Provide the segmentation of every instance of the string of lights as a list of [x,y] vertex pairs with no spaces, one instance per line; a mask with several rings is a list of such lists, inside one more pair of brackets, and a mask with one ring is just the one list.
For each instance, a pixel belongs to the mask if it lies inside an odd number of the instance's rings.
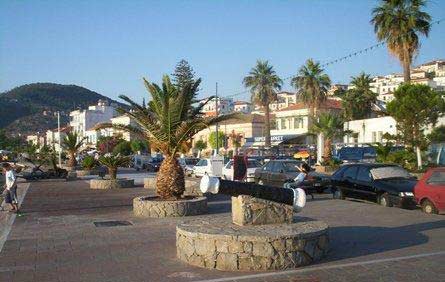
[[[322,67],[326,67],[330,66],[363,54],[376,49],[385,45],[387,43],[385,42],[380,42],[376,44],[375,44],[363,49],[353,52],[350,53],[342,57],[328,61],[322,64],[319,65]],[[251,91],[247,89],[247,90],[236,92],[232,94],[223,96],[220,98],[231,98],[245,94],[249,93]],[[441,19],[437,20],[430,23],[429,24],[430,27],[434,25],[439,24],[444,21],[445,21],[445,17]],[[286,81],[291,79],[296,76],[294,75],[290,75],[292,76],[285,77],[282,81]],[[408,33],[400,35],[401,36],[408,34],[409,32]]]

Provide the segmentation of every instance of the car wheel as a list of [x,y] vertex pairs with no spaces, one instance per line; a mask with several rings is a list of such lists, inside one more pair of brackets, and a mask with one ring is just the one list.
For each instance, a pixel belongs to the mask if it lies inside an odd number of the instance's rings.
[[334,193],[333,194],[333,198],[336,199],[344,200],[345,198],[345,197],[341,189],[335,189]]
[[389,198],[387,193],[383,193],[385,194],[381,194],[378,199],[378,203],[382,206],[387,207],[391,207],[392,205],[390,203]]
[[422,210],[424,213],[431,214],[438,214],[438,210],[435,207],[433,203],[428,200],[424,200],[422,203]]

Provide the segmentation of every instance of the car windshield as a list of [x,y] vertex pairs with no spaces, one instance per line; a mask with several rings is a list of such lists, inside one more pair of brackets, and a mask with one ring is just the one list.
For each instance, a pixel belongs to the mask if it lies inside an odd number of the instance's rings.
[[261,167],[261,166],[260,162],[259,162],[255,160],[248,160],[247,165],[248,168],[254,168]]
[[195,166],[206,166],[207,164],[207,160],[203,159],[202,159],[200,160],[199,160]]
[[372,175],[374,180],[383,179],[403,178],[406,179],[411,178],[411,175],[404,169],[400,167],[396,166],[385,166],[387,167],[382,167],[374,168],[370,170],[371,174]]
[[283,162],[285,172],[300,172],[299,166],[300,168],[301,163],[299,162],[291,161],[293,162]]

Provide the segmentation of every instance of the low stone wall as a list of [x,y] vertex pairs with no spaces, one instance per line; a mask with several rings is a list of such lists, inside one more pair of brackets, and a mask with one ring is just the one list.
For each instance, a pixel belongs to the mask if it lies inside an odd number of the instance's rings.
[[145,217],[152,217],[156,218],[165,217],[177,217],[197,215],[203,214],[207,212],[207,197],[202,197],[172,201],[164,201],[155,196],[150,197],[138,197],[133,200],[133,212],[136,216]]
[[76,170],[77,176],[85,176],[94,175],[98,175],[98,173],[99,173],[97,169],[92,169],[94,170]]
[[76,171],[68,171],[66,179],[68,181],[74,181],[78,179],[77,176],[77,175]]
[[298,267],[312,263],[321,259],[327,252],[329,247],[328,228],[326,223],[319,221],[312,221],[288,224],[275,224],[261,225],[239,226],[232,224],[229,217],[223,217],[204,220],[196,220],[179,224],[176,233],[177,258],[192,265],[206,268],[230,271],[252,271],[279,270]]
[[144,178],[144,188],[149,189],[155,189],[156,185],[156,178],[154,177],[147,177],[149,178]]
[[134,180],[132,179],[118,179],[114,180],[108,179],[91,179],[90,182],[90,188],[93,189],[115,189],[126,188],[130,188],[134,187]]
[[288,205],[244,195],[240,195],[236,197],[232,197],[232,219],[233,223],[241,226],[246,225],[276,224],[277,223],[292,223],[293,219],[293,207]]

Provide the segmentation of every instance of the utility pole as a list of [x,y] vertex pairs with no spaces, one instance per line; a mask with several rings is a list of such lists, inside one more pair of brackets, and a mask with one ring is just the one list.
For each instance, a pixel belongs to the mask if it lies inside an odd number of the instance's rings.
[[[216,155],[219,155],[219,136],[218,132],[219,128],[218,123],[215,124],[216,130]],[[217,118],[219,113],[218,108],[218,84],[216,81],[215,98],[216,116]]]
[[60,111],[58,111],[57,114],[58,130],[58,144],[59,146],[58,151],[59,167],[61,167],[61,140],[60,123]]

